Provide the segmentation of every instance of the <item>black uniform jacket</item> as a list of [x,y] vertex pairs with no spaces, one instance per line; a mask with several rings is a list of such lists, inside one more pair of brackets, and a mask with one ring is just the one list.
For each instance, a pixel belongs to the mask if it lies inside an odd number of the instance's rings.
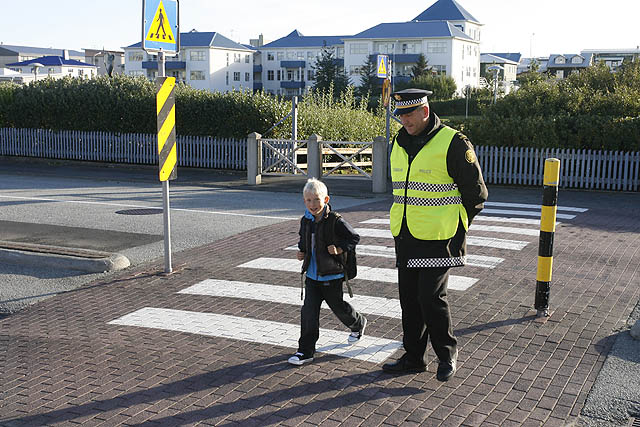
[[[464,134],[457,133],[452,140],[447,153],[447,171],[457,185],[462,197],[462,203],[467,212],[470,225],[472,220],[483,208],[488,197],[488,193],[477,158],[470,163],[465,155],[468,149],[474,150],[472,145]],[[461,257],[466,255],[466,232],[460,219],[456,234],[449,240],[422,240],[414,238],[409,231],[406,222],[406,217],[403,217],[401,231],[395,239],[397,267],[406,267],[408,259],[427,258],[442,258]],[[425,130],[418,135],[412,136],[402,127],[396,136],[397,143],[407,152],[410,165],[417,154],[424,145],[428,143],[443,126],[440,120],[435,113],[430,112],[429,124]]]

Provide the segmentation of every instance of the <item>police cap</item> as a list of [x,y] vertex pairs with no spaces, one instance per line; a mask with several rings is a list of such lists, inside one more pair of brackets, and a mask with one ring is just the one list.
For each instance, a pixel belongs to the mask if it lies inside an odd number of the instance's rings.
[[393,113],[395,115],[399,115],[408,113],[423,105],[427,105],[428,102],[427,97],[431,95],[433,92],[428,90],[411,88],[395,92],[392,95],[395,101],[396,108]]

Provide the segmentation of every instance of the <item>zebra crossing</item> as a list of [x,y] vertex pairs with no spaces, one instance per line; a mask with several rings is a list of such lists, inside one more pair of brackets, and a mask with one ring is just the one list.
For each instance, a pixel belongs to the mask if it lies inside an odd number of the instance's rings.
[[[300,325],[206,312],[198,312],[161,307],[145,307],[108,322],[112,325],[138,327],[187,333],[266,344],[296,350]],[[485,269],[498,269],[504,258],[479,254],[485,248],[505,250],[505,255],[520,251],[533,242],[531,238],[538,236],[540,220],[531,217],[540,217],[540,205],[499,202],[487,202],[482,214],[475,217],[467,238],[471,253],[467,257],[467,266]],[[261,301],[294,306],[302,305],[299,287],[216,279],[207,279],[176,292],[182,295],[200,296],[214,298],[238,298],[249,301]],[[382,218],[372,218],[359,223],[354,228],[361,237],[361,243],[357,248],[359,260],[357,281],[369,281],[388,284],[397,282],[397,269],[367,266],[367,257],[395,258],[392,236],[388,228],[389,220],[387,216]],[[401,342],[367,335],[355,344],[347,344],[348,330],[321,329],[317,348],[319,352],[381,364],[402,346]],[[302,262],[289,255],[298,248],[290,245],[283,247],[284,255],[280,258],[261,256],[234,266],[239,269],[300,273]],[[355,295],[350,302],[357,310],[367,315],[401,319],[401,307],[398,299],[361,295]],[[480,279],[473,277],[473,269],[457,269],[467,275],[450,275],[449,291],[466,292]],[[558,209],[572,214],[556,214],[559,219],[570,220],[588,209],[572,207],[558,207]],[[522,240],[503,238],[503,234],[521,236]],[[478,232],[502,237],[476,236]],[[379,244],[385,240],[389,240],[389,245]],[[323,303],[323,310],[329,308]]]

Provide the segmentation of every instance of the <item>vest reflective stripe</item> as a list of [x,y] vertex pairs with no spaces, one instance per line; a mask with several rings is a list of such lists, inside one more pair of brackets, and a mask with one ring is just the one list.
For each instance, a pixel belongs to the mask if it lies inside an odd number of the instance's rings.
[[462,256],[461,257],[439,258],[417,258],[409,259],[407,263],[407,268],[429,268],[452,267],[462,266],[466,265],[466,257]]
[[460,196],[455,196],[440,198],[431,198],[409,197],[394,195],[394,203],[411,205],[412,206],[441,206],[448,205],[461,204],[462,200]]
[[468,226],[467,212],[462,205],[461,195],[452,177],[448,175],[446,158],[450,144],[457,131],[445,126],[422,148],[409,166],[407,152],[395,142],[391,154],[392,177],[394,201],[390,213],[390,228],[394,237],[399,234],[404,216],[406,216],[407,227],[413,237],[423,240],[445,240],[454,236],[461,218],[466,230]]
[[[414,190],[434,192],[449,191],[457,190],[457,184],[430,184],[418,182],[408,182],[406,185],[409,190]],[[400,181],[398,182],[393,182],[392,185],[393,189],[404,189],[405,187],[405,181]]]

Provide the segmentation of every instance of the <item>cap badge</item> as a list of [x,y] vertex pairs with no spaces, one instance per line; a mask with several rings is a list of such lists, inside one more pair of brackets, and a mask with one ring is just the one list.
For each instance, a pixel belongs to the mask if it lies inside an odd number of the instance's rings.
[[396,94],[395,93],[394,98],[397,100],[395,101],[400,101],[402,98],[400,95]]

